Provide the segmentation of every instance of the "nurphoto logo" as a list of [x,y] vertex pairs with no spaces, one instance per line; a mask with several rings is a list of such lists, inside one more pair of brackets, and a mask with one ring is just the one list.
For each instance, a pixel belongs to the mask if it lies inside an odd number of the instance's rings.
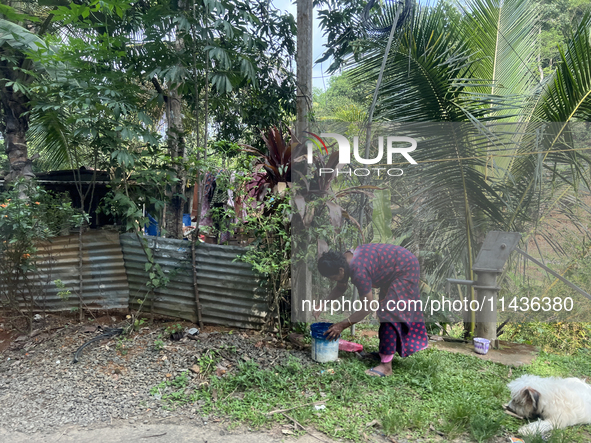
[[[321,152],[325,151],[328,155],[328,148],[323,138],[331,138],[335,139],[338,145],[339,159],[339,164],[351,164],[351,146],[349,140],[343,135],[336,133],[321,133],[319,136],[310,132],[306,132],[312,136],[306,137],[307,153],[307,160],[309,164],[313,164],[313,147],[316,146]],[[409,164],[417,165],[417,162],[409,154],[417,148],[417,142],[414,138],[403,136],[386,136],[386,164],[391,165],[394,154],[401,154]],[[382,171],[386,171],[386,174],[390,176],[399,176],[403,175],[403,170],[399,168],[386,168],[376,167],[374,168],[361,168],[341,170],[337,168],[336,175],[345,175],[367,176],[373,172],[379,176]],[[384,137],[378,137],[378,153],[375,158],[367,159],[361,157],[359,153],[359,147],[358,136],[353,136],[353,154],[356,161],[361,164],[366,165],[374,165],[382,162],[384,155]],[[335,169],[331,168],[320,168],[319,175],[335,173]]]

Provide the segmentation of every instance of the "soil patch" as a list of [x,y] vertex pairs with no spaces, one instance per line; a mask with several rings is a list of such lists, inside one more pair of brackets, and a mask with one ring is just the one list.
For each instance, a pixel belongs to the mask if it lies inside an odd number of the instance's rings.
[[477,354],[474,350],[473,344],[469,343],[464,343],[440,341],[430,341],[429,345],[439,349],[455,353],[460,353],[466,355],[471,355],[481,359],[498,363],[509,366],[517,367],[531,364],[538,354],[539,349],[534,346],[522,344],[511,343],[503,341],[499,341],[499,349],[490,349],[486,355]]

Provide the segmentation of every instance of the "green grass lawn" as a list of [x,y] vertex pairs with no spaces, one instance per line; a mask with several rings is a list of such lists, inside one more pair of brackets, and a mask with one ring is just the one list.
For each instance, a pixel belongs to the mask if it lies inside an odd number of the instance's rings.
[[[354,355],[340,352],[340,361],[328,364],[303,364],[295,359],[272,370],[262,371],[253,363],[244,364],[234,373],[222,378],[211,375],[210,385],[198,390],[186,400],[200,402],[202,413],[228,417],[256,428],[291,423],[283,414],[267,415],[270,411],[289,408],[324,400],[325,410],[317,410],[312,406],[302,406],[286,413],[304,426],[311,426],[332,437],[364,441],[367,434],[378,433],[411,440],[420,438],[424,441],[467,441],[486,442],[492,437],[515,436],[517,429],[524,423],[503,413],[502,405],[509,401],[508,381],[527,373],[539,375],[591,377],[591,357],[587,351],[580,351],[573,355],[558,355],[542,352],[532,365],[511,370],[507,367],[468,356],[432,349],[427,349],[405,359],[397,358],[393,361],[393,375],[386,378],[367,377],[363,372],[373,364],[368,361],[359,361]],[[591,426],[571,428],[554,434],[551,442],[589,442]],[[367,351],[377,351],[377,337],[358,337],[354,340],[362,343]],[[530,439],[531,443],[542,440]]]

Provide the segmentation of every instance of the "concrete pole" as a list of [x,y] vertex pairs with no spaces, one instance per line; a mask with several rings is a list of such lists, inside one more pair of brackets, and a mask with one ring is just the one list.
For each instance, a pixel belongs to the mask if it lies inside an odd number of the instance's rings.
[[[297,66],[296,93],[297,118],[295,131],[298,141],[304,140],[304,132],[309,129],[308,117],[312,104],[312,63],[313,53],[312,48],[313,30],[313,5],[312,0],[297,0],[297,47],[296,62]],[[311,290],[312,286],[312,274],[305,261],[292,262],[292,273],[291,277],[292,285],[292,321],[304,322],[310,320],[310,315],[301,311],[303,300],[312,300]],[[299,236],[305,244],[304,249],[312,241],[307,228],[297,219],[292,222],[292,234]],[[292,247],[292,253],[296,249]]]
[[497,322],[497,296],[499,289],[496,284],[497,274],[496,272],[475,271],[479,274],[474,288],[477,292],[478,307],[482,307],[476,313],[475,337],[484,338],[490,340],[492,347],[498,349],[498,342],[496,334]]

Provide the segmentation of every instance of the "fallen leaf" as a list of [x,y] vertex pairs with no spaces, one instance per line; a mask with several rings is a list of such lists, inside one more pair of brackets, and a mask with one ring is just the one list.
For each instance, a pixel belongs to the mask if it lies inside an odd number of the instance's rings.
[[282,429],[282,433],[286,435],[293,435],[293,432],[289,430],[285,429]]
[[259,348],[264,344],[262,343],[264,342],[261,341],[257,342],[254,346],[258,348]]
[[166,374],[167,379],[168,378],[172,377],[172,374],[168,373],[169,374]]
[[197,365],[193,365],[190,369],[193,373],[198,374],[200,373],[200,367]]
[[366,424],[365,426],[367,427],[371,427],[377,425],[375,424],[380,424],[380,421],[377,419],[375,419],[367,423]]

